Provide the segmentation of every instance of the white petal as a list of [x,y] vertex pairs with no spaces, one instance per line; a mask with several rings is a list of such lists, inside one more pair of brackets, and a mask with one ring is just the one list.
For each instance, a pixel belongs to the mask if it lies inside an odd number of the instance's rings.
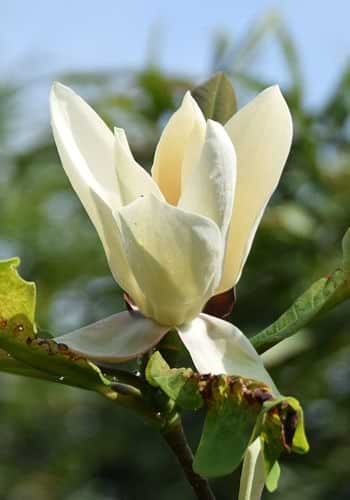
[[240,481],[239,500],[260,500],[262,495],[265,481],[265,476],[263,456],[260,437],[258,437],[248,448],[245,454]]
[[230,323],[210,315],[201,314],[191,322],[186,325],[177,328],[180,336],[191,357],[193,362],[199,373],[210,373],[215,375],[224,374],[249,378],[265,383],[277,394],[279,394],[270,376],[264,367],[262,360],[246,336],[236,327]]
[[52,126],[56,144],[63,166],[74,188],[97,231],[102,242],[112,273],[119,284],[125,290],[136,300],[142,295],[136,282],[129,270],[122,246],[119,229],[112,211],[113,206],[116,210],[120,204],[115,173],[113,153],[114,141],[113,135],[96,114],[86,103],[71,90],[59,84],[54,84],[51,95],[51,104]]
[[114,165],[114,141],[113,134],[92,108],[80,97],[69,88],[56,82],[52,87],[50,99],[52,126],[57,147],[66,173],[87,211],[89,211],[89,200],[85,200],[85,191],[81,184],[83,178],[88,185],[96,187],[105,201],[117,207],[119,203],[117,180]]
[[184,209],[207,217],[213,220],[219,227],[222,233],[224,242],[229,226],[232,213],[236,175],[236,157],[233,145],[224,128],[217,122],[209,120],[207,124],[207,129],[205,141],[200,159],[185,183],[178,206]]
[[168,328],[157,324],[136,312],[132,312],[124,311],[84,327],[80,329],[55,338],[56,342],[65,344],[73,351],[90,359],[103,361],[120,362],[135,358],[147,351],[157,344],[167,332]]
[[214,281],[218,273],[222,258],[222,247],[221,236],[217,225],[207,218],[186,212],[161,201],[151,195],[136,201],[120,210],[121,228],[129,264],[146,298],[147,304],[142,312],[161,324],[176,325],[193,318],[197,315],[213,292]]
[[154,163],[152,169],[152,175],[169,203],[176,204],[180,196],[181,188],[182,168],[184,163],[186,172],[191,168],[199,157],[200,150],[204,141],[205,131],[205,121],[202,112],[189,92],[187,92],[179,109],[171,117],[162,134],[155,153]]
[[147,171],[140,166],[135,160],[130,150],[126,135],[123,129],[117,128],[115,130],[115,153],[116,171],[119,183],[119,187],[122,205],[129,204],[137,198],[151,193],[163,200],[164,198],[157,185]]
[[292,136],[292,121],[288,107],[278,87],[274,86],[265,90],[230,119],[225,128],[235,147],[237,158],[237,183],[232,220],[229,234],[224,273],[218,292],[228,289],[237,283],[251,247],[256,231],[265,208],[278,183],[291,146]]

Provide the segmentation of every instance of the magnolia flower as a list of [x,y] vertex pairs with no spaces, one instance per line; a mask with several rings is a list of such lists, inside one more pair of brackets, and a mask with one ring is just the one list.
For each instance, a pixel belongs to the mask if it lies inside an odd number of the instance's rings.
[[130,150],[124,129],[116,128],[113,133],[90,107],[69,88],[55,82],[51,95],[51,112],[54,137],[64,169],[101,239],[112,274],[119,285],[130,296],[137,307],[137,311],[120,313],[57,338],[73,350],[93,360],[120,362],[139,356],[157,344],[170,329],[176,329],[199,372],[218,374],[225,373],[253,378],[275,387],[260,358],[247,338],[232,324],[201,312],[209,298],[234,287],[239,279],[265,208],[278,182],[290,148],[292,136],[292,123],[287,105],[277,85],[265,90],[233,116],[224,126],[212,120],[206,121],[199,107],[189,92],[185,93],[181,106],[171,117],[162,134],[156,150],[151,176],[136,162]]

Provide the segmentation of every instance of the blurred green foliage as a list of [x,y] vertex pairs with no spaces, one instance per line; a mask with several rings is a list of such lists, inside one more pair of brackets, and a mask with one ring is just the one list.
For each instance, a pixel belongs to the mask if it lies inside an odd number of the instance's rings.
[[[272,37],[283,58],[290,77],[283,91],[292,111],[295,130],[294,144],[281,184],[264,218],[238,290],[238,298],[232,320],[248,334],[254,334],[277,318],[310,283],[334,270],[341,259],[340,241],[350,223],[350,143],[349,139],[350,67],[344,69],[331,96],[320,108],[310,110],[304,106],[304,84],[298,55],[286,28],[274,17],[257,24],[243,39],[233,44],[225,37],[218,39],[213,50],[211,71],[224,70],[233,80],[239,97],[245,100],[272,82],[263,81],[255,69],[265,37]],[[191,492],[160,437],[135,417],[120,410],[95,394],[1,374],[0,409],[0,498],[6,500],[70,500],[153,499],[172,500],[191,497]],[[37,109],[31,110],[30,126],[23,130],[22,120],[25,110],[21,108],[34,86],[0,82],[0,259],[20,255],[22,262],[21,275],[38,283],[38,317],[41,327],[59,333],[98,319],[123,308],[121,292],[111,277],[97,236],[60,167],[48,126],[36,127]],[[296,396],[304,407],[311,450],[307,456],[291,456],[282,461],[282,478],[275,500],[325,500],[332,497],[342,500],[350,498],[348,475],[350,456],[349,422],[350,418],[350,316],[349,305],[346,303],[302,333],[297,343],[288,344],[282,354],[283,363],[276,364],[276,357],[270,356],[272,375],[283,393]],[[109,124],[126,128],[135,156],[146,167],[150,166],[155,145],[164,124],[185,91],[196,83],[189,78],[164,74],[159,67],[148,66],[140,70],[58,75],[60,80],[72,86],[94,106]],[[236,475],[213,483],[220,499],[231,499]],[[202,419],[200,414],[186,421],[192,443],[198,440]]]

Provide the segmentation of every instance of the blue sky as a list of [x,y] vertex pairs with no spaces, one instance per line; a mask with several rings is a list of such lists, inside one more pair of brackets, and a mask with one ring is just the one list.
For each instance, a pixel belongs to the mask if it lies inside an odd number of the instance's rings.
[[[321,102],[330,90],[350,53],[350,4],[347,0],[317,1],[285,0],[281,1],[263,0],[236,1],[232,0],[204,1],[179,0],[172,2],[157,0],[123,2],[116,0],[82,0],[51,2],[40,0],[25,2],[18,0],[1,0],[0,71],[9,78],[24,72],[28,77],[63,69],[88,69],[112,67],[139,67],[144,63],[150,43],[151,33],[157,33],[161,42],[157,48],[158,61],[169,71],[182,72],[197,76],[205,75],[208,70],[210,49],[214,35],[220,31],[227,32],[235,38],[246,32],[257,18],[270,9],[277,8],[287,23],[296,40],[301,53],[307,89],[308,103],[315,104]],[[282,80],[282,70],[272,48],[265,58],[266,71],[277,84]]]

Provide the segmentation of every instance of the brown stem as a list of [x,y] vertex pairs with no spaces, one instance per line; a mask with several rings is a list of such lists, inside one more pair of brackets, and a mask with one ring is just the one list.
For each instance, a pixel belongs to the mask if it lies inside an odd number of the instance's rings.
[[215,497],[207,480],[195,473],[192,466],[193,462],[193,455],[188,443],[182,427],[181,420],[179,419],[165,430],[163,431],[163,435],[170,448],[171,448],[184,472],[185,475],[188,481],[191,485],[195,493],[198,500],[215,500]]

